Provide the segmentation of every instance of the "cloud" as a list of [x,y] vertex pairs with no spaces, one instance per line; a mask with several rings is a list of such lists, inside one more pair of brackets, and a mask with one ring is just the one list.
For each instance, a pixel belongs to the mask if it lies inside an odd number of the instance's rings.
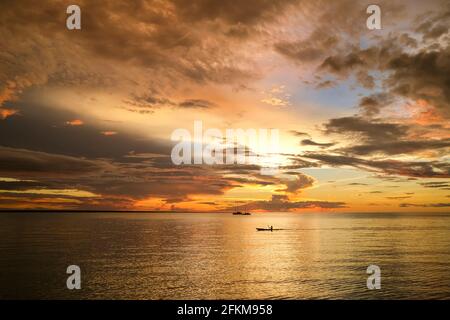
[[83,121],[78,119],[75,119],[73,120],[68,121],[64,122],[68,125],[73,126],[80,126],[84,124],[84,122]]
[[79,126],[64,125],[68,119],[79,119],[77,115],[70,111],[54,108],[45,104],[37,102],[25,102],[20,103],[21,117],[10,117],[2,122],[0,126],[0,146],[40,151],[52,154],[59,154],[90,159],[95,158],[105,158],[119,160],[131,152],[140,153],[170,154],[172,142],[156,138],[148,139],[132,133],[121,132],[112,139],[107,139],[98,132],[105,131],[114,131],[119,132],[122,128],[116,127],[114,123],[107,123],[106,127],[104,122],[92,121]]
[[280,98],[274,97],[268,97],[270,98],[265,98],[261,100],[261,102],[274,106],[285,106],[289,105],[289,101]]
[[231,25],[242,24],[246,26],[250,26],[266,22],[277,19],[283,12],[299,2],[298,0],[282,0],[277,2],[262,0],[251,0],[238,4],[232,1],[223,1],[219,2],[212,0],[200,0],[194,3],[187,3],[181,0],[174,0],[173,2],[179,15],[183,18],[189,21],[207,21],[219,19],[226,23]]
[[102,131],[101,134],[105,136],[113,136],[118,134],[118,132],[114,131]]
[[[335,4],[328,4],[322,8],[321,12],[314,12],[314,20],[309,22],[308,34],[278,41],[274,46],[276,51],[289,60],[300,66],[303,72],[306,65],[316,70],[313,80],[308,80],[318,88],[329,87],[338,84],[338,80],[342,81],[350,79],[358,86],[364,87],[372,91],[365,97],[361,97],[358,110],[366,117],[378,116],[382,110],[394,103],[417,103],[426,104],[429,110],[421,110],[422,115],[437,123],[443,118],[450,117],[449,54],[450,27],[449,18],[450,8],[447,1],[435,1],[427,7],[427,13],[423,14],[424,9],[406,10],[406,6],[401,2],[391,1],[378,3],[383,9],[383,25],[390,30],[389,34],[372,36],[362,28],[355,28],[359,23],[363,24],[365,4],[361,3],[356,4],[346,1],[340,1]],[[407,31],[390,23],[404,20],[414,27]],[[358,41],[362,38],[368,41],[363,45]]]
[[317,146],[323,148],[330,147],[334,145],[334,143],[319,143],[309,139],[305,139],[301,141],[301,145],[304,146]]
[[[374,84],[370,77],[369,73],[374,71],[385,75],[380,79],[385,92],[380,95],[372,94],[362,99],[360,105],[363,112],[369,116],[377,115],[381,109],[391,102],[395,97],[407,99],[414,101],[422,100],[434,108],[439,115],[446,118],[450,116],[450,88],[448,84],[450,80],[450,46],[445,44],[449,42],[441,39],[450,39],[449,24],[443,17],[448,17],[450,9],[447,5],[442,12],[428,15],[425,22],[421,23],[419,18],[417,33],[422,36],[422,41],[418,44],[410,37],[402,33],[393,32],[383,39],[378,41],[375,45],[364,48],[355,45],[351,45],[345,50],[328,55],[322,62],[319,69],[322,72],[329,73],[344,79],[354,76],[360,85],[373,90]],[[419,47],[415,50],[410,50],[409,46]],[[406,39],[408,46],[404,47]],[[367,78],[369,81],[361,81]]]
[[427,188],[441,189],[444,190],[450,190],[450,182],[448,181],[435,181],[433,182],[419,182],[420,185]]
[[435,208],[439,208],[450,207],[450,203],[432,203],[422,204],[406,203],[402,203],[398,206],[401,207],[405,207],[403,208],[412,207],[422,207]]
[[[135,202],[153,197],[164,199],[182,198],[186,199],[191,195],[221,195],[226,191],[240,186],[238,180],[224,177],[212,167],[202,166],[194,166],[178,167],[173,165],[169,157],[139,158],[130,163],[104,160],[91,160],[28,150],[0,147],[0,175],[14,179],[0,182],[0,187],[8,191],[8,196],[13,198],[10,203],[21,204],[24,197],[29,198],[34,195],[47,194],[52,190],[60,191],[59,197],[72,197],[63,190],[74,189],[80,190],[76,194],[94,194],[99,196],[94,199],[87,198],[80,203],[71,206],[86,208],[132,208]],[[250,183],[263,184],[263,181],[253,181]],[[30,178],[34,181],[22,181]],[[31,205],[31,200],[27,201],[27,205]]]
[[406,135],[409,129],[408,126],[395,123],[382,122],[375,120],[370,120],[359,117],[344,117],[331,119],[325,124],[325,133],[329,134],[355,135],[359,138],[374,142],[389,141],[396,140]]
[[284,192],[291,193],[297,193],[303,189],[313,186],[314,182],[315,182],[314,178],[311,177],[302,173],[292,173],[296,177],[292,180],[283,181],[286,187],[285,189],[279,190]]
[[[292,211],[304,209],[335,209],[346,208],[346,203],[342,202],[316,201],[289,201],[287,197],[283,195],[272,195],[272,199],[267,201],[259,201],[251,202],[243,206],[242,208],[247,208],[247,210],[262,210],[275,212],[280,211]],[[239,210],[241,207],[238,207]]]
[[444,139],[440,140],[437,139],[433,140],[405,141],[381,143],[368,144],[362,145],[358,145],[343,149],[344,150],[349,153],[359,155],[367,155],[376,153],[380,153],[388,155],[409,154],[421,151],[427,150],[431,150],[436,151],[436,150],[450,147],[450,139]]
[[354,167],[388,175],[393,175],[424,178],[446,178],[450,177],[450,164],[446,162],[432,161],[403,161],[387,159],[383,160],[371,160],[348,156],[325,154],[307,152],[301,156],[308,159],[314,159],[319,161],[319,163],[336,167],[347,166]]
[[5,120],[5,119],[18,113],[18,110],[5,108],[0,108],[0,118],[1,120]]
[[450,147],[450,139],[439,139],[413,140],[411,137],[417,129],[417,127],[413,128],[409,125],[403,124],[386,122],[376,119],[367,119],[360,117],[345,117],[330,119],[325,125],[325,134],[338,134],[346,136],[350,138],[354,137],[358,140],[367,142],[364,144],[353,145],[337,150],[345,154],[360,155],[382,154],[386,155],[413,154],[419,152],[432,150],[433,151]]
[[275,43],[274,47],[277,52],[297,63],[304,63],[315,62],[321,59],[330,47],[337,45],[339,39],[337,35],[329,33],[322,29],[316,29],[305,39],[292,41],[286,40]]
[[348,73],[359,67],[364,66],[365,62],[358,54],[352,52],[342,56],[335,55],[337,56],[330,56],[325,59],[321,64],[320,69],[328,71],[335,74],[339,74],[348,75]]
[[[67,4],[63,1],[44,2],[40,5],[46,10],[37,10],[34,1],[26,0],[21,3],[4,2],[0,3],[0,19],[4,22],[0,31],[2,42],[0,73],[0,105],[7,101],[13,101],[25,90],[33,86],[49,85],[104,88],[112,92],[120,91],[131,97],[148,91],[165,94],[167,82],[174,88],[194,83],[211,83],[239,85],[258,76],[251,57],[243,50],[236,50],[246,44],[234,40],[246,38],[250,42],[261,33],[261,28],[278,19],[279,15],[297,2],[288,0],[271,3],[264,0],[253,0],[244,5],[228,2],[219,5],[212,1],[201,1],[192,5],[182,1],[134,1],[125,5],[120,1],[111,1],[103,4],[82,0],[77,3],[82,9],[82,32],[68,32],[65,27],[66,11]],[[235,37],[238,33],[249,37]]]
[[[359,40],[361,36],[367,36],[365,25],[365,21],[367,17],[365,11],[369,3],[361,2],[356,3],[353,1],[344,0],[335,2],[323,1],[303,1],[300,10],[301,19],[295,25],[305,31],[289,37],[278,39],[274,44],[275,51],[301,67],[311,65],[315,66],[319,65],[330,56],[330,54],[346,52],[351,52],[350,48],[359,44]],[[391,18],[401,18],[404,12],[402,5],[397,2],[391,1],[383,1],[379,4],[383,9],[383,18],[387,21]],[[358,57],[349,56],[341,62],[349,66],[357,62]],[[340,68],[330,58],[327,62],[330,66]],[[360,28],[355,28],[355,26],[365,26]],[[306,25],[301,25],[304,20]]]
[[297,137],[304,137],[302,136],[310,137],[310,135],[308,133],[294,130],[291,130],[288,132]]
[[208,109],[213,108],[217,106],[214,102],[203,99],[187,99],[180,102],[175,101],[166,97],[145,94],[141,96],[134,95],[131,99],[124,101],[127,105],[125,109],[132,112],[136,112],[144,114],[149,113],[153,113],[155,109],[166,108],[198,109]]
[[361,98],[359,104],[359,108],[362,109],[363,113],[368,116],[370,117],[378,115],[382,109],[389,105],[389,104],[393,102],[393,100],[391,96],[386,93],[375,93],[377,94],[372,94],[368,96]]
[[48,184],[38,181],[13,179],[13,181],[0,181],[0,190],[23,190],[30,189],[43,188],[48,187]]
[[22,149],[16,149],[4,147],[0,147],[0,173],[7,175],[20,176],[28,178],[34,176],[39,176],[43,175],[48,176],[58,176],[75,175],[80,176],[104,169],[102,162],[99,162],[61,155],[58,155]]
[[405,199],[411,198],[411,196],[388,196],[390,197],[386,197],[386,199],[396,200]]
[[211,102],[206,100],[198,99],[190,99],[180,102],[178,106],[182,108],[189,108],[208,109],[216,106],[215,105],[213,102]]
[[[365,26],[365,4],[345,0],[336,2],[284,0],[279,1],[251,0],[244,2],[204,0],[189,2],[179,0],[157,1],[110,1],[103,3],[81,0],[77,3],[82,7],[82,32],[69,32],[64,28],[66,2],[61,0],[40,3],[24,0],[19,3],[8,1],[0,3],[2,49],[0,53],[0,173],[20,181],[0,181],[5,190],[27,191],[76,190],[102,196],[86,198],[81,204],[67,194],[47,195],[11,193],[1,199],[6,206],[21,202],[25,206],[46,206],[53,197],[56,206],[68,205],[83,208],[132,208],[136,201],[158,199],[158,203],[174,203],[198,197],[219,196],[234,188],[266,186],[286,195],[297,194],[314,184],[314,179],[294,170],[324,166],[350,166],[386,175],[398,175],[410,178],[443,178],[449,175],[448,161],[445,157],[448,144],[447,127],[432,128],[388,114],[389,109],[403,103],[418,108],[421,114],[435,125],[447,114],[448,108],[448,11],[439,8],[434,0],[425,5],[432,10],[417,21],[417,29],[410,32],[392,27],[389,35],[370,33],[356,25]],[[258,166],[173,166],[169,156],[172,143],[147,135],[143,138],[132,131],[125,130],[128,117],[121,126],[93,119],[101,113],[76,109],[54,92],[66,91],[80,92],[80,100],[89,95],[108,97],[105,104],[118,112],[131,111],[130,120],[157,112],[200,112],[210,113],[224,111],[232,116],[235,100],[220,106],[210,97],[224,96],[225,90],[250,87],[249,83],[265,74],[269,77],[253,84],[269,83],[281,64],[284,76],[286,64],[293,63],[301,72],[313,69],[313,87],[327,88],[351,79],[371,91],[356,104],[358,115],[332,119],[325,124],[325,134],[342,134],[339,144],[315,142],[308,134],[296,130],[290,133],[302,139],[301,145],[328,149],[328,153],[312,152],[297,156],[294,149],[283,155],[289,161],[282,166],[283,176],[261,177]],[[290,201],[288,197],[274,196],[271,201],[261,202],[258,206],[284,209],[344,207],[343,202],[309,201]],[[263,102],[278,106],[290,104],[289,98],[278,86],[267,93]],[[391,10],[401,2],[382,1],[384,22],[406,14],[404,10]],[[260,107],[261,96],[254,97],[255,90],[242,100],[243,106],[251,100]],[[399,25],[411,22],[398,19]],[[398,156],[395,161],[385,156]],[[209,93],[210,87],[219,92]]]
[[146,94],[138,95],[135,94],[128,100],[123,101],[129,106],[139,108],[139,111],[143,112],[144,111],[153,111],[144,109],[153,109],[167,107],[173,107],[177,105],[175,102],[168,98],[159,95],[144,93]]
[[450,115],[450,82],[450,45],[446,49],[435,51],[422,51],[416,54],[402,54],[396,57],[392,58],[388,64],[388,70],[392,72],[388,82],[391,85],[392,91],[402,96],[416,100],[422,99],[435,107],[444,116],[448,118]]

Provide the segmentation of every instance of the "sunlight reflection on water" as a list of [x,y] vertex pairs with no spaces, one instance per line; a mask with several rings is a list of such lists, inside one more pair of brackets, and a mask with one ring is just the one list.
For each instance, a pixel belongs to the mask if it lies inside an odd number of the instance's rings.
[[[250,216],[234,216],[230,214],[152,213],[1,213],[0,218],[0,298],[163,299],[390,299],[450,298],[450,214],[298,214],[286,213],[254,214]],[[82,291],[70,291],[65,288],[66,266],[76,264],[82,268]],[[382,290],[368,290],[366,286],[366,267],[374,263],[382,268]],[[272,232],[257,232],[255,228],[268,226],[286,229]]]

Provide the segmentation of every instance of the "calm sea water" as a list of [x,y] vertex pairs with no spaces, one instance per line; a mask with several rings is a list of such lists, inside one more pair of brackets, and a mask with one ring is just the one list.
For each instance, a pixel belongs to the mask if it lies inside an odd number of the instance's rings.
[[[450,299],[450,214],[294,214],[276,213],[247,216],[233,216],[229,214],[206,214],[172,213],[162,214],[140,213],[0,213],[0,298],[79,299],[407,299]],[[73,264],[81,266],[82,289],[70,291],[66,287],[66,267]],[[381,290],[368,290],[366,269],[371,263],[381,267]],[[254,228],[269,225],[287,230],[273,232],[257,232]]]

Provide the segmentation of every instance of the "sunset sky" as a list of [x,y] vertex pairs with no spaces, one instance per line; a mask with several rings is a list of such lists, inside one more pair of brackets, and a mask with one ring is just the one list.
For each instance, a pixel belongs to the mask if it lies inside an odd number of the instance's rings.
[[[450,208],[450,5],[449,1],[376,1],[382,12],[382,30],[368,30],[366,8],[372,1],[271,0],[219,1],[213,0],[121,1],[3,1],[0,6],[0,209],[60,209],[230,211],[237,207],[253,211],[337,212],[396,211],[443,212]],[[280,131],[279,173],[275,176],[261,175],[258,164],[232,165],[173,165],[170,155],[172,148],[171,133],[179,127],[191,131],[197,119],[207,128],[229,129],[274,128]],[[66,7],[77,3],[81,9],[81,30],[67,30],[66,25]]]

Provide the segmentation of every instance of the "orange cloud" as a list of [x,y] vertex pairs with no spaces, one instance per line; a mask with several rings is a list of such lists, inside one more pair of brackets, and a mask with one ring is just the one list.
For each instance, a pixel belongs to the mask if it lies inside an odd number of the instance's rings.
[[431,105],[426,101],[422,99],[420,99],[416,102],[417,114],[415,120],[417,123],[425,125],[428,124],[443,123],[444,119],[439,113],[437,109]]
[[7,86],[4,88],[0,90],[0,107],[5,101],[9,101],[14,99],[15,87],[15,83],[11,81],[8,81]]
[[84,122],[83,121],[78,119],[73,119],[75,120],[67,121],[66,120],[66,124],[72,126],[80,126],[84,124]]
[[117,132],[115,131],[102,131],[101,134],[107,136],[112,136],[117,134]]
[[9,117],[13,115],[18,113],[18,110],[12,109],[4,109],[0,108],[0,119],[4,120]]

